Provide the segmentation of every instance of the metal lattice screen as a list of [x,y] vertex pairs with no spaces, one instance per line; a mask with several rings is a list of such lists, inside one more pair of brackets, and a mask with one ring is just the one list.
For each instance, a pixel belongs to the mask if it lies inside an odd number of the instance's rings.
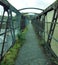
[[[51,23],[53,16],[54,10],[53,10],[49,12],[48,12],[46,16],[45,17],[45,33],[46,31],[45,36],[45,41],[47,41],[48,36],[50,28]],[[57,56],[58,56],[58,50],[57,52],[58,44],[58,19],[56,25],[53,36],[51,43],[51,47],[53,51],[54,51]]]
[[[13,16],[12,11],[11,9],[7,9],[7,7],[3,7],[1,4],[2,9],[1,7],[2,10],[0,12],[0,59],[2,59],[2,58],[9,49],[10,48],[15,44],[15,42],[18,32],[20,35],[20,26],[21,14],[17,12],[14,14],[17,14]],[[2,11],[2,15],[1,13]],[[14,9],[14,11],[15,11],[15,10]],[[19,14],[20,14],[20,15],[19,16]]]

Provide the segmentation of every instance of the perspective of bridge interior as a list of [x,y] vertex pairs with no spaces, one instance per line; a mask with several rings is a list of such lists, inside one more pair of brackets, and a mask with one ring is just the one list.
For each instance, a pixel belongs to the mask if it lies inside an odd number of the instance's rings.
[[58,0],[0,0],[0,65],[58,65]]

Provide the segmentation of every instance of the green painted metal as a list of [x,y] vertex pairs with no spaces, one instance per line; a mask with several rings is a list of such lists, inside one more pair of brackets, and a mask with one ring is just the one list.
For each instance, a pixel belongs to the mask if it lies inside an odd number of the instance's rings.
[[[17,38],[15,36],[16,36],[16,34],[17,33],[16,30],[18,30],[18,34],[20,32],[20,29],[19,29],[20,28],[20,24],[19,23],[20,23],[20,17],[21,17],[21,13],[6,0],[0,0],[0,5],[3,6],[4,9],[3,15],[1,20],[1,26],[0,27],[2,29],[2,24],[5,23],[6,28],[4,28],[5,29],[5,32],[0,33],[0,36],[2,36],[3,37],[4,34],[4,37],[3,40],[1,44],[2,44],[1,52],[0,52],[0,60],[2,60],[3,59],[3,57],[7,51],[9,50],[10,47],[12,47],[14,44],[15,43],[15,39]],[[4,19],[4,14],[5,14],[5,12],[7,12],[7,21],[3,22],[3,19]],[[12,15],[12,12],[16,13],[16,16],[13,17]],[[18,26],[18,27],[14,27],[14,22],[16,22],[17,23],[17,25],[15,25],[15,26]],[[9,46],[5,48],[6,43],[8,42]],[[16,20],[15,21],[13,21],[13,18],[16,17]],[[10,40],[10,41],[7,41],[7,37],[8,37],[8,40]],[[10,40],[10,35],[12,40]],[[1,32],[1,31],[0,32]],[[15,32],[16,32],[16,33]],[[5,40],[6,40],[6,41]],[[7,41],[7,42],[6,42]]]
[[0,5],[4,6],[5,7],[6,6],[7,7],[14,12],[20,14],[18,10],[13,6],[6,0],[0,0]]
[[[32,21],[36,21],[34,22],[38,24],[36,24],[36,28],[38,28],[37,32],[38,31],[42,33],[45,32],[41,30],[40,31],[40,27],[41,27],[44,31],[45,22],[45,17],[48,12],[52,10],[56,10],[58,7],[58,2],[57,1],[55,2],[47,8],[45,10],[38,8],[31,7],[27,8],[23,8],[18,10],[13,6],[6,0],[0,0],[0,6],[1,4],[4,8],[4,10],[5,12],[4,11],[1,21],[2,21],[3,21],[4,15],[4,13],[7,12],[8,16],[7,20],[5,24],[6,25],[5,32],[2,34],[0,34],[1,36],[4,35],[3,43],[1,53],[1,58],[0,56],[1,61],[3,57],[4,48],[6,36],[8,32],[11,32],[12,37],[12,41],[14,41],[16,37],[15,34],[17,29],[20,34],[20,23],[23,23],[21,21],[25,22],[21,25],[25,24],[26,19],[23,19],[22,14],[21,15],[20,11],[28,9],[34,9],[44,11],[36,16],[38,16],[38,18],[36,18]],[[16,13],[16,17],[15,15],[16,19],[14,22],[12,19],[13,15],[12,17],[12,12]],[[44,14],[44,18],[42,18],[42,21],[40,20],[41,18]],[[17,27],[14,27],[14,23],[16,20],[16,22],[15,26]],[[10,29],[9,31],[8,29],[8,25]],[[41,21],[39,22],[35,22],[37,21]],[[24,16],[23,14],[24,18],[26,17]],[[39,28],[38,25],[40,26]],[[4,24],[2,22],[1,23]],[[53,22],[53,21],[52,20],[52,22]],[[52,23],[51,24],[52,26]],[[53,23],[53,25],[54,25],[54,24]],[[2,26],[2,25],[1,24],[1,26]],[[7,32],[7,30],[8,30],[8,31]],[[12,46],[12,45],[11,44],[11,46]],[[49,46],[49,48],[50,48],[50,47]],[[39,20],[38,20],[38,19],[39,19]]]

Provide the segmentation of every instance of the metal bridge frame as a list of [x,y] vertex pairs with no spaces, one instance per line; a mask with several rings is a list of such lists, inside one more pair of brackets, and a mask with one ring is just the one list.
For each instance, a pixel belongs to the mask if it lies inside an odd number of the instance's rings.
[[20,11],[28,9],[34,9],[44,11],[43,9],[39,8],[31,7],[27,7],[29,8],[23,8],[18,10]]
[[[3,14],[1,19],[0,32],[2,27],[4,16],[5,12],[7,12],[7,18],[6,25],[5,32],[0,34],[0,36],[4,35],[2,46],[2,48],[0,56],[0,61],[3,59],[4,53],[3,54],[4,50],[5,40],[7,32],[10,32],[12,37],[12,43],[11,47],[14,45],[15,41],[15,30],[12,18],[12,12],[15,12],[17,16],[17,23],[19,21],[20,23],[18,15],[19,17],[21,14],[16,8],[11,5],[8,1],[4,0],[0,0],[0,5],[3,6],[4,12],[3,10]],[[9,30],[7,30],[8,28],[9,26]],[[7,52],[9,50],[8,48]],[[18,23],[18,25],[19,25],[19,24]]]
[[[42,17],[42,20],[45,24],[45,17],[47,14],[49,12],[53,10],[54,10],[53,17],[52,19],[50,28],[47,41],[45,45],[46,46],[46,50],[47,48],[49,52],[48,51],[48,55],[50,52],[51,56],[53,56],[56,60],[58,63],[58,58],[54,52],[51,47],[51,42],[54,32],[57,22],[58,14],[58,2],[56,0],[54,3],[47,8],[41,13],[38,15],[39,21],[41,21],[41,17],[44,16],[44,20]],[[42,32],[46,33],[42,28],[41,31],[44,31]],[[37,24],[37,29],[39,27],[40,28]],[[37,19],[37,18],[36,17],[36,19]],[[36,24],[36,23],[35,22],[35,24]],[[44,33],[44,35],[45,35],[45,34]]]
[[[12,36],[13,42],[12,40],[13,44],[15,40],[15,36],[14,32],[15,32],[12,20],[12,12],[15,12],[17,14],[18,20],[19,22],[19,17],[18,16],[22,14],[19,12],[19,11],[27,9],[34,9],[43,11],[43,12],[39,14],[39,17],[40,19],[43,14],[44,18],[42,20],[45,24],[45,17],[49,11],[55,10],[54,11],[54,13],[52,21],[50,28],[50,29],[47,41],[47,47],[50,51],[51,50],[51,46],[50,45],[53,35],[56,24],[58,16],[58,2],[54,2],[54,3],[44,10],[39,8],[32,8],[34,7],[30,8],[26,8],[20,9],[18,10],[14,7],[6,0],[0,0],[0,6],[1,4],[4,8],[3,16],[2,17],[1,21],[0,32],[1,30],[1,29],[4,17],[5,12],[9,13],[8,14],[8,17],[6,23],[6,25],[5,32],[1,34],[0,35],[4,35],[3,43],[0,57],[0,60],[2,60],[3,56],[4,45],[5,43],[6,33],[10,31],[7,31],[8,25],[9,22],[11,26],[10,27],[9,25]],[[51,55],[55,54],[51,51],[53,54]],[[40,21],[40,20],[39,19],[39,21]],[[13,46],[13,45],[12,44],[12,46]],[[55,55],[55,57],[56,57],[56,56]]]

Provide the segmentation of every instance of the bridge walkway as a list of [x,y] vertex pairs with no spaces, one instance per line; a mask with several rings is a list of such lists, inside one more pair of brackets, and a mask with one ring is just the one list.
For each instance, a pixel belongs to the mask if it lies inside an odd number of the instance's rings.
[[35,33],[31,23],[28,25],[28,30],[26,36],[25,35],[26,40],[24,44],[20,50],[16,61],[15,64],[16,65],[50,65],[50,64],[45,55],[39,43],[40,43]]

